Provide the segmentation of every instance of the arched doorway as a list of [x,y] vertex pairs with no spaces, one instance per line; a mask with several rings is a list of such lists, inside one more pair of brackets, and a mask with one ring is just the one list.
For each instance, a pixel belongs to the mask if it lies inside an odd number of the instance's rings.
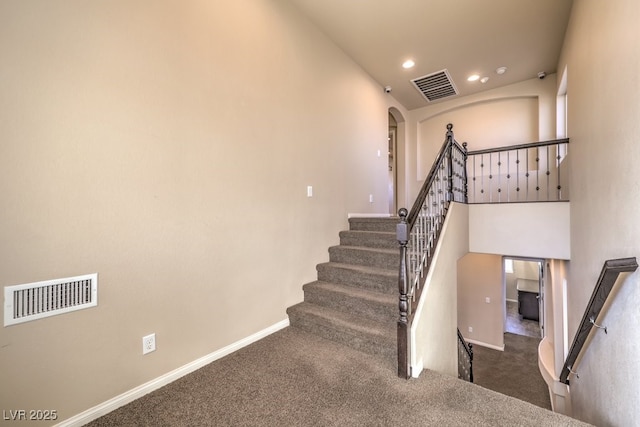
[[404,203],[403,199],[399,200],[398,188],[400,187],[399,182],[402,178],[398,172],[399,168],[399,164],[403,164],[399,160],[403,145],[404,137],[404,117],[397,109],[392,107],[388,113],[388,205],[389,213],[393,215],[397,214],[398,207],[398,203]]

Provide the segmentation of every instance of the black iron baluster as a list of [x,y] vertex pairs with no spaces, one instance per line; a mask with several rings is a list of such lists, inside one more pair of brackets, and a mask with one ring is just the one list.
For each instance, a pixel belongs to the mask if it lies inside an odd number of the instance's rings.
[[466,162],[467,164],[468,155],[467,142],[463,142],[463,156],[462,163],[463,161],[462,168],[463,176],[462,180],[463,186],[463,195],[464,199],[463,200],[465,204],[468,203],[468,178],[467,167]]
[[560,165],[561,155],[560,144],[558,144],[557,149],[556,163],[557,177],[557,199],[560,200],[562,199],[561,192],[561,182]]
[[481,165],[480,163],[481,170],[481,189],[480,191],[482,195],[482,202],[484,202],[485,201],[484,196],[485,198],[484,191],[484,155],[485,154],[481,155]]
[[502,165],[501,158],[501,152],[498,152],[498,164],[497,162],[498,170],[498,202],[501,202],[501,163]]
[[526,152],[526,175],[525,173],[526,181],[526,199],[528,202],[529,198],[529,175],[530,177],[529,169],[530,171],[529,164],[529,149],[527,149]]
[[510,151],[507,151],[507,177],[506,175],[507,181],[507,202],[510,202],[510,155]]
[[539,152],[539,148],[536,148],[536,196],[536,200],[539,201],[539,192],[540,188],[539,183],[539,178],[540,164],[539,160],[540,160]]
[[476,180],[476,156],[474,156],[473,159],[473,178],[472,176],[473,184],[473,193],[474,201],[477,197]]
[[517,179],[516,188],[516,198],[518,202],[519,200],[520,191],[520,187],[519,176],[520,178],[519,170],[519,166],[520,162],[519,155],[520,150],[516,150],[516,181]]
[[546,147],[547,167],[546,173],[547,177],[547,201],[551,200],[550,199],[550,147],[548,146]]
[[450,141],[446,153],[446,162],[447,188],[447,194],[446,198],[449,202],[453,200],[453,144],[451,140]]
[[492,170],[492,153],[489,153],[489,190],[488,188],[489,194],[489,202],[492,203],[492,193],[493,189],[492,182],[493,177]]

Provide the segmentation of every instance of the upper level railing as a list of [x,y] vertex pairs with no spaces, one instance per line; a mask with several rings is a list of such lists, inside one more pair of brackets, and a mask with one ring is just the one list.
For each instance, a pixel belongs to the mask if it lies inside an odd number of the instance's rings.
[[632,272],[639,268],[635,257],[604,261],[604,265],[597,282],[578,329],[559,378],[560,382],[569,385],[569,376],[575,373],[575,362],[582,351],[589,335],[593,328],[601,328],[606,333],[607,329],[596,322],[602,310],[605,305],[613,287],[619,275],[624,272]]
[[549,141],[472,151],[468,151],[467,172],[469,178],[468,187],[468,195],[469,203],[480,203],[569,201],[567,161],[565,162],[568,152],[569,139],[558,139]]
[[448,208],[451,201],[466,203],[466,171],[465,166],[466,150],[455,141],[452,129],[454,125],[448,124],[446,138],[410,212],[403,208],[399,210],[400,222],[397,227],[397,237],[400,244],[399,303],[400,316],[398,322],[398,375],[407,379],[410,375],[410,328],[415,308],[420,296],[437,242],[439,238]]

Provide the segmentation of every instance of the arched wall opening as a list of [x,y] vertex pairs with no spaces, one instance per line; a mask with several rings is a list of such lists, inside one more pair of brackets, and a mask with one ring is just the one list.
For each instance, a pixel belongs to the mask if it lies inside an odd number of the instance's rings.
[[406,122],[404,117],[400,111],[394,107],[390,107],[388,116],[389,124],[389,144],[388,155],[389,159],[388,194],[388,205],[390,214],[395,215],[400,206],[405,206],[407,203],[406,169],[405,165],[406,141]]

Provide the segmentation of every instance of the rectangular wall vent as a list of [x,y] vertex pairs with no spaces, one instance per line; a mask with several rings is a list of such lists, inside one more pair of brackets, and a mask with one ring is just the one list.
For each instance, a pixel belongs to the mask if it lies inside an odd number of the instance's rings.
[[74,277],[4,287],[4,327],[86,308],[97,306],[97,273]]
[[447,70],[446,69],[441,71],[411,80],[416,89],[430,102],[459,94]]

